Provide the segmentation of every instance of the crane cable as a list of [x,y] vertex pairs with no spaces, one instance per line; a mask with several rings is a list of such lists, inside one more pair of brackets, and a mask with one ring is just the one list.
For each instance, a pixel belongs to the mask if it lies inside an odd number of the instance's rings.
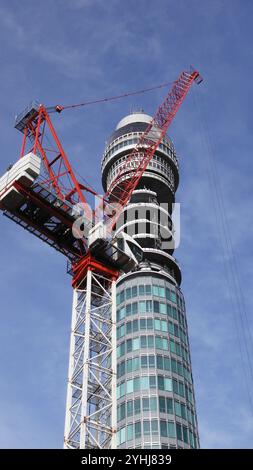
[[171,86],[171,82],[164,82],[164,83],[157,85],[149,87],[135,91],[129,92],[114,96],[96,99],[74,104],[66,105],[62,105],[50,106],[46,108],[48,112],[52,112],[55,111],[59,113],[64,110],[68,109],[72,109],[86,106],[94,104],[104,103],[136,95],[138,95],[167,87]]
[[[235,325],[236,334],[239,346],[239,350],[248,398],[252,414],[253,414],[253,407],[251,389],[252,389],[253,371],[251,356],[251,350],[253,343],[249,320],[239,277],[239,272],[228,225],[222,190],[219,177],[216,166],[214,152],[212,147],[211,140],[203,114],[197,101],[195,93],[193,93],[195,105],[198,109],[199,123],[199,127],[201,131],[203,143],[207,150],[208,177],[210,186],[214,194],[214,205],[217,227],[220,231],[220,238],[224,265],[227,283],[228,287]],[[245,356],[243,350],[245,351]]]

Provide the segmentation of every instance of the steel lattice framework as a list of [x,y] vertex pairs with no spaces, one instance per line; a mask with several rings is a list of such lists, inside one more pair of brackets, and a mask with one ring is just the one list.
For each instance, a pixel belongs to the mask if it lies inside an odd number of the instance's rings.
[[69,371],[67,391],[67,399],[65,429],[64,448],[78,448],[82,449],[93,448],[116,448],[116,312],[116,277],[109,277],[102,273],[94,270],[89,266],[80,286],[74,289],[70,348]]

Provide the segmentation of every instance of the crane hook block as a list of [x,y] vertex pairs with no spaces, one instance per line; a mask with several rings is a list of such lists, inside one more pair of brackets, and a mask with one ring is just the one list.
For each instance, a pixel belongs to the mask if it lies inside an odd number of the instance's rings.
[[64,109],[62,106],[58,105],[55,106],[55,111],[59,113]]

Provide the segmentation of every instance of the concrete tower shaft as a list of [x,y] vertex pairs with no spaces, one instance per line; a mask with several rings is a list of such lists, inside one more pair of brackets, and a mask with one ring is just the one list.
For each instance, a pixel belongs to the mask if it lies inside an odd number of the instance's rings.
[[[199,448],[199,443],[187,326],[184,299],[180,288],[181,278],[181,270],[173,254],[173,227],[171,217],[175,194],[179,181],[179,166],[174,146],[169,138],[165,137],[154,154],[116,227],[117,232],[124,231],[130,234],[143,248],[143,259],[135,270],[120,277],[117,282],[117,420],[118,424],[117,443],[118,448]],[[102,160],[102,181],[105,192],[120,171],[125,160],[153,118],[142,112],[135,112],[122,119],[109,139]],[[125,178],[129,178],[126,171]]]

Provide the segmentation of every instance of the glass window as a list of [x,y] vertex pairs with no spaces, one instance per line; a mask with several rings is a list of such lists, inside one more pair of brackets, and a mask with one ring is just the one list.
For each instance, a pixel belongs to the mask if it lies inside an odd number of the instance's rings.
[[133,379],[129,379],[128,381],[127,379],[126,385],[127,383],[126,392],[127,393],[132,393],[133,391]]
[[149,376],[142,376],[141,379],[141,388],[142,390],[149,389]]
[[120,303],[124,302],[125,298],[125,292],[123,289],[120,294]]
[[183,376],[183,368],[182,363],[178,362],[177,364],[178,372],[179,375]]
[[126,323],[126,334],[128,334],[132,333],[132,322],[130,321]]
[[[152,419],[151,422],[151,431],[152,435],[157,435],[158,433],[158,420],[156,419]],[[155,448],[154,445],[153,448]],[[156,447],[159,448],[159,447],[160,446]]]
[[163,348],[162,339],[161,337],[157,336],[156,335],[155,340],[156,347],[157,349],[161,349]]
[[133,320],[133,332],[139,331],[138,330],[138,320]]
[[140,338],[134,338],[133,341],[133,351],[140,349]]
[[161,331],[166,332],[168,331],[167,322],[165,320],[161,320],[161,324],[160,322],[161,326]]
[[133,359],[132,366],[132,370],[134,371],[138,370],[140,365],[139,361],[139,357],[134,357]]
[[151,300],[147,300],[146,303],[146,312],[152,312],[152,301]]
[[167,305],[167,314],[168,316],[173,317],[171,307],[168,303]]
[[175,342],[172,340],[170,340],[170,351],[174,353],[176,353]]
[[153,328],[153,319],[152,318],[148,318],[147,321],[147,328],[148,330],[152,330]]
[[182,441],[183,440],[182,437],[182,429],[180,424],[178,423],[176,423],[176,429],[177,439]]
[[176,354],[180,356],[182,355],[181,347],[179,343],[176,343]]
[[119,292],[116,296],[116,304],[119,305],[120,301],[120,296]]
[[141,367],[146,368],[148,365],[148,360],[147,356],[141,356]]
[[141,422],[139,421],[135,423],[135,439],[139,438],[140,436],[141,438]]
[[178,322],[178,318],[177,309],[174,307],[172,307],[172,314],[173,318],[177,320]]
[[133,315],[138,313],[138,304],[139,303],[135,302],[133,303],[132,304],[132,313]]
[[120,429],[119,432],[119,443],[121,444],[125,442],[126,438],[126,428],[124,427]]
[[120,414],[119,412],[120,416],[120,419],[125,419],[126,414],[126,410],[125,403],[122,403],[120,406]]
[[130,299],[131,297],[131,288],[127,288],[126,291],[126,300]]
[[169,421],[168,424],[168,437],[175,438],[175,426],[174,422]]
[[149,398],[143,397],[142,400],[142,405],[143,411],[149,411],[150,409],[150,407]]
[[157,411],[157,398],[155,397],[150,397],[150,410],[153,411]]
[[170,291],[167,287],[166,289],[166,299],[169,300],[170,300]]
[[167,413],[172,414],[173,414],[174,410],[173,412],[173,400],[170,398],[166,398]]
[[159,286],[155,285],[153,285],[153,289],[152,289],[154,297],[155,296],[159,296]]
[[162,338],[162,349],[166,351],[168,351],[168,339],[166,338]]
[[179,402],[175,401],[175,414],[180,417],[181,417],[181,406]]
[[179,394],[183,397],[185,396],[184,385],[182,382],[179,382]]
[[171,300],[172,302],[177,303],[176,294],[172,291],[170,292]]
[[159,319],[155,319],[154,321],[155,325],[155,330],[160,330],[160,320]]
[[159,411],[163,413],[165,413],[166,412],[165,397],[161,396],[159,396]]
[[136,297],[137,295],[137,286],[133,286],[132,289],[132,297]]
[[134,390],[135,392],[140,390],[140,379],[139,377],[135,377],[134,380]]
[[133,415],[133,401],[131,400],[132,401],[128,401],[127,404],[127,417],[129,417]]
[[156,388],[156,376],[152,375],[150,375],[149,378],[149,387],[152,388]]
[[160,302],[159,305],[159,313],[162,314],[166,314],[166,304],[162,302]]
[[151,367],[155,367],[155,356],[153,355],[149,355],[149,365],[150,369]]
[[139,304],[139,312],[141,313],[145,313],[146,311],[146,301],[140,301]]
[[172,391],[172,380],[169,378],[164,378],[164,390],[168,391]]
[[164,367],[163,362],[163,356],[159,355],[157,355],[157,368],[161,369],[162,371]]
[[125,394],[125,382],[122,383],[117,386],[117,398],[119,398]]
[[189,432],[190,440],[190,444],[193,449],[195,447],[194,444],[193,434],[190,430]]
[[178,383],[174,378],[173,380],[173,392],[177,394],[178,394]]
[[160,420],[160,432],[162,437],[167,437],[167,424],[165,420]]
[[127,304],[126,307],[126,316],[127,316],[131,315],[132,311],[132,307],[131,304]]
[[159,376],[158,374],[158,386],[159,390],[164,390],[164,378],[163,376]]
[[145,330],[146,328],[146,319],[145,318],[141,318],[140,321],[140,329],[141,329]]
[[125,324],[124,324],[119,327],[117,327],[117,339],[118,339],[125,335]]
[[139,414],[141,409],[140,403],[140,399],[138,398],[134,400],[134,410],[135,414]]
[[132,339],[128,339],[126,342],[127,348],[127,352],[131,352],[132,350]]
[[117,321],[118,321],[122,320],[125,316],[125,308],[123,307],[117,311]]
[[164,369],[168,371],[170,371],[170,358],[168,357],[164,357]]
[[145,295],[145,286],[143,285],[139,285],[139,294],[140,296]]
[[177,373],[177,361],[175,359],[171,359],[171,364],[172,372]]
[[156,313],[160,313],[159,310],[159,302],[158,301],[154,301],[154,312]]
[[129,424],[128,426],[127,424],[127,440],[132,440],[133,438],[133,424]]
[[126,363],[127,369],[127,373],[133,372],[132,371],[132,358],[128,359],[127,359]]
[[145,287],[146,295],[151,295],[151,285],[146,285]]
[[144,419],[143,424],[143,432],[145,436],[150,434],[150,421],[148,421]]
[[164,287],[160,287],[159,285],[159,295],[160,297],[164,297],[165,299],[165,288]]
[[174,324],[171,322],[169,322],[169,333],[173,335],[174,335]]
[[148,335],[148,348],[153,348],[154,346],[154,336]]
[[183,419],[187,419],[186,414],[186,408],[184,404],[181,404],[181,415]]
[[147,346],[147,339],[146,335],[141,335],[140,340],[141,338],[141,348],[146,348]]

